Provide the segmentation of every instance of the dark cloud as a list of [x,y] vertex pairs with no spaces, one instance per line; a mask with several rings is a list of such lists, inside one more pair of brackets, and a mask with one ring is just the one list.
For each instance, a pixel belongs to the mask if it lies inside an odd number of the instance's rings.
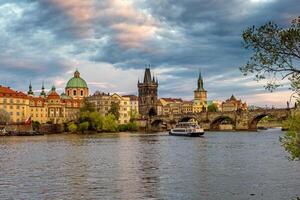
[[[0,59],[0,70],[3,81],[14,86],[22,86],[23,77],[27,79],[50,80],[72,69],[73,60],[81,60],[99,63],[107,62],[119,69],[125,70],[130,68],[139,69],[144,68],[146,64],[151,64],[160,77],[160,95],[165,96],[187,96],[191,97],[198,71],[201,67],[206,80],[213,80],[205,83],[212,95],[212,99],[235,93],[242,95],[250,93],[259,93],[263,91],[261,86],[238,84],[234,82],[227,84],[215,84],[216,76],[224,75],[223,79],[232,79],[242,77],[237,68],[245,63],[250,54],[242,48],[242,32],[246,27],[254,25],[261,25],[271,20],[283,26],[287,26],[292,18],[299,15],[300,5],[297,0],[264,0],[255,2],[251,0],[190,0],[182,1],[172,0],[150,1],[133,1],[133,4],[126,4],[120,0],[88,1],[74,0],[70,1],[48,0],[0,0],[0,27]],[[172,69],[162,73],[162,69]],[[250,83],[250,78],[244,80]]]

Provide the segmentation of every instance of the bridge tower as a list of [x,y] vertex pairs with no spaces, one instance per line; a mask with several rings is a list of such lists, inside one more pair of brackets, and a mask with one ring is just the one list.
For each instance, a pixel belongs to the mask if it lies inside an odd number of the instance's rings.
[[138,88],[139,112],[141,118],[145,119],[152,116],[157,115],[157,96],[158,82],[153,75],[153,77],[151,77],[151,75],[150,68],[145,68],[144,80],[141,84],[138,80],[138,85],[137,83]]
[[196,113],[204,111],[208,110],[207,109],[207,92],[204,88],[203,84],[203,80],[201,72],[199,72],[199,75],[197,83],[197,88],[194,92],[194,99],[193,108],[193,112]]

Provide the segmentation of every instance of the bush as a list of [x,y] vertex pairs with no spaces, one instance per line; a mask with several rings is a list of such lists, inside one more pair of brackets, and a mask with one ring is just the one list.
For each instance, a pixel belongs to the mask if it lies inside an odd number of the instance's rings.
[[127,124],[122,124],[118,126],[118,130],[121,132],[125,132],[129,130],[129,128]]
[[68,126],[68,130],[73,133],[77,131],[77,127],[78,128],[76,124],[72,123],[71,122]]
[[128,123],[128,124],[127,127],[128,125],[128,130],[131,131],[138,131],[138,127],[137,123],[133,121],[133,122]]
[[292,160],[300,160],[300,115],[296,115],[289,117],[289,119],[285,121],[284,126],[288,128],[288,130],[284,137],[282,138],[281,139],[282,144],[286,151],[289,152],[291,161]]
[[36,121],[33,121],[32,123],[32,127],[34,131],[38,131],[40,128],[40,122]]
[[80,132],[81,131],[83,134],[84,132],[84,131],[88,130],[89,126],[89,122],[83,122],[81,123],[80,123],[78,128]]

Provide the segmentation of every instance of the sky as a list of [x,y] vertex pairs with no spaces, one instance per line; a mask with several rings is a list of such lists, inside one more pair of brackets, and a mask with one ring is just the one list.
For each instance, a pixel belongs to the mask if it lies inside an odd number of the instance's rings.
[[178,97],[189,100],[193,98],[193,91],[196,87],[196,81],[200,69],[204,80],[204,87],[208,92],[208,99],[226,100],[232,94],[250,104],[262,106],[266,105],[285,106],[290,97],[291,93],[286,86],[272,93],[265,90],[263,81],[258,83],[251,77],[244,77],[238,68],[247,62],[252,53],[242,48],[242,31],[251,25],[259,26],[272,21],[284,27],[289,25],[292,19],[299,15],[300,7],[300,0],[153,0],[14,0],[0,0],[0,84],[8,86],[21,91],[27,91],[31,80],[35,93],[39,92],[43,81],[48,89],[54,84],[58,91],[62,93],[67,82],[73,75],[76,68],[80,71],[81,77],[85,79],[92,93],[97,90],[110,93],[117,92],[123,94],[137,94],[137,83],[138,79],[142,80],[145,66],[151,65],[151,71],[159,79],[159,87],[158,91],[160,97]]

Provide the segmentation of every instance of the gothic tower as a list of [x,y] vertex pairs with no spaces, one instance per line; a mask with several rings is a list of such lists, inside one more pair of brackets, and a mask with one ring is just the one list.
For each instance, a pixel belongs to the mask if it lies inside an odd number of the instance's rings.
[[197,83],[197,88],[194,92],[194,99],[193,108],[193,112],[199,112],[206,111],[207,107],[207,92],[204,88],[203,83],[203,79],[201,73],[200,71]]
[[153,116],[157,114],[157,94],[158,82],[156,78],[156,81],[154,75],[151,79],[151,75],[150,68],[145,68],[144,80],[141,84],[138,80],[138,90],[139,96],[138,94],[139,104],[139,113],[142,119],[143,118],[148,118],[149,116]]

